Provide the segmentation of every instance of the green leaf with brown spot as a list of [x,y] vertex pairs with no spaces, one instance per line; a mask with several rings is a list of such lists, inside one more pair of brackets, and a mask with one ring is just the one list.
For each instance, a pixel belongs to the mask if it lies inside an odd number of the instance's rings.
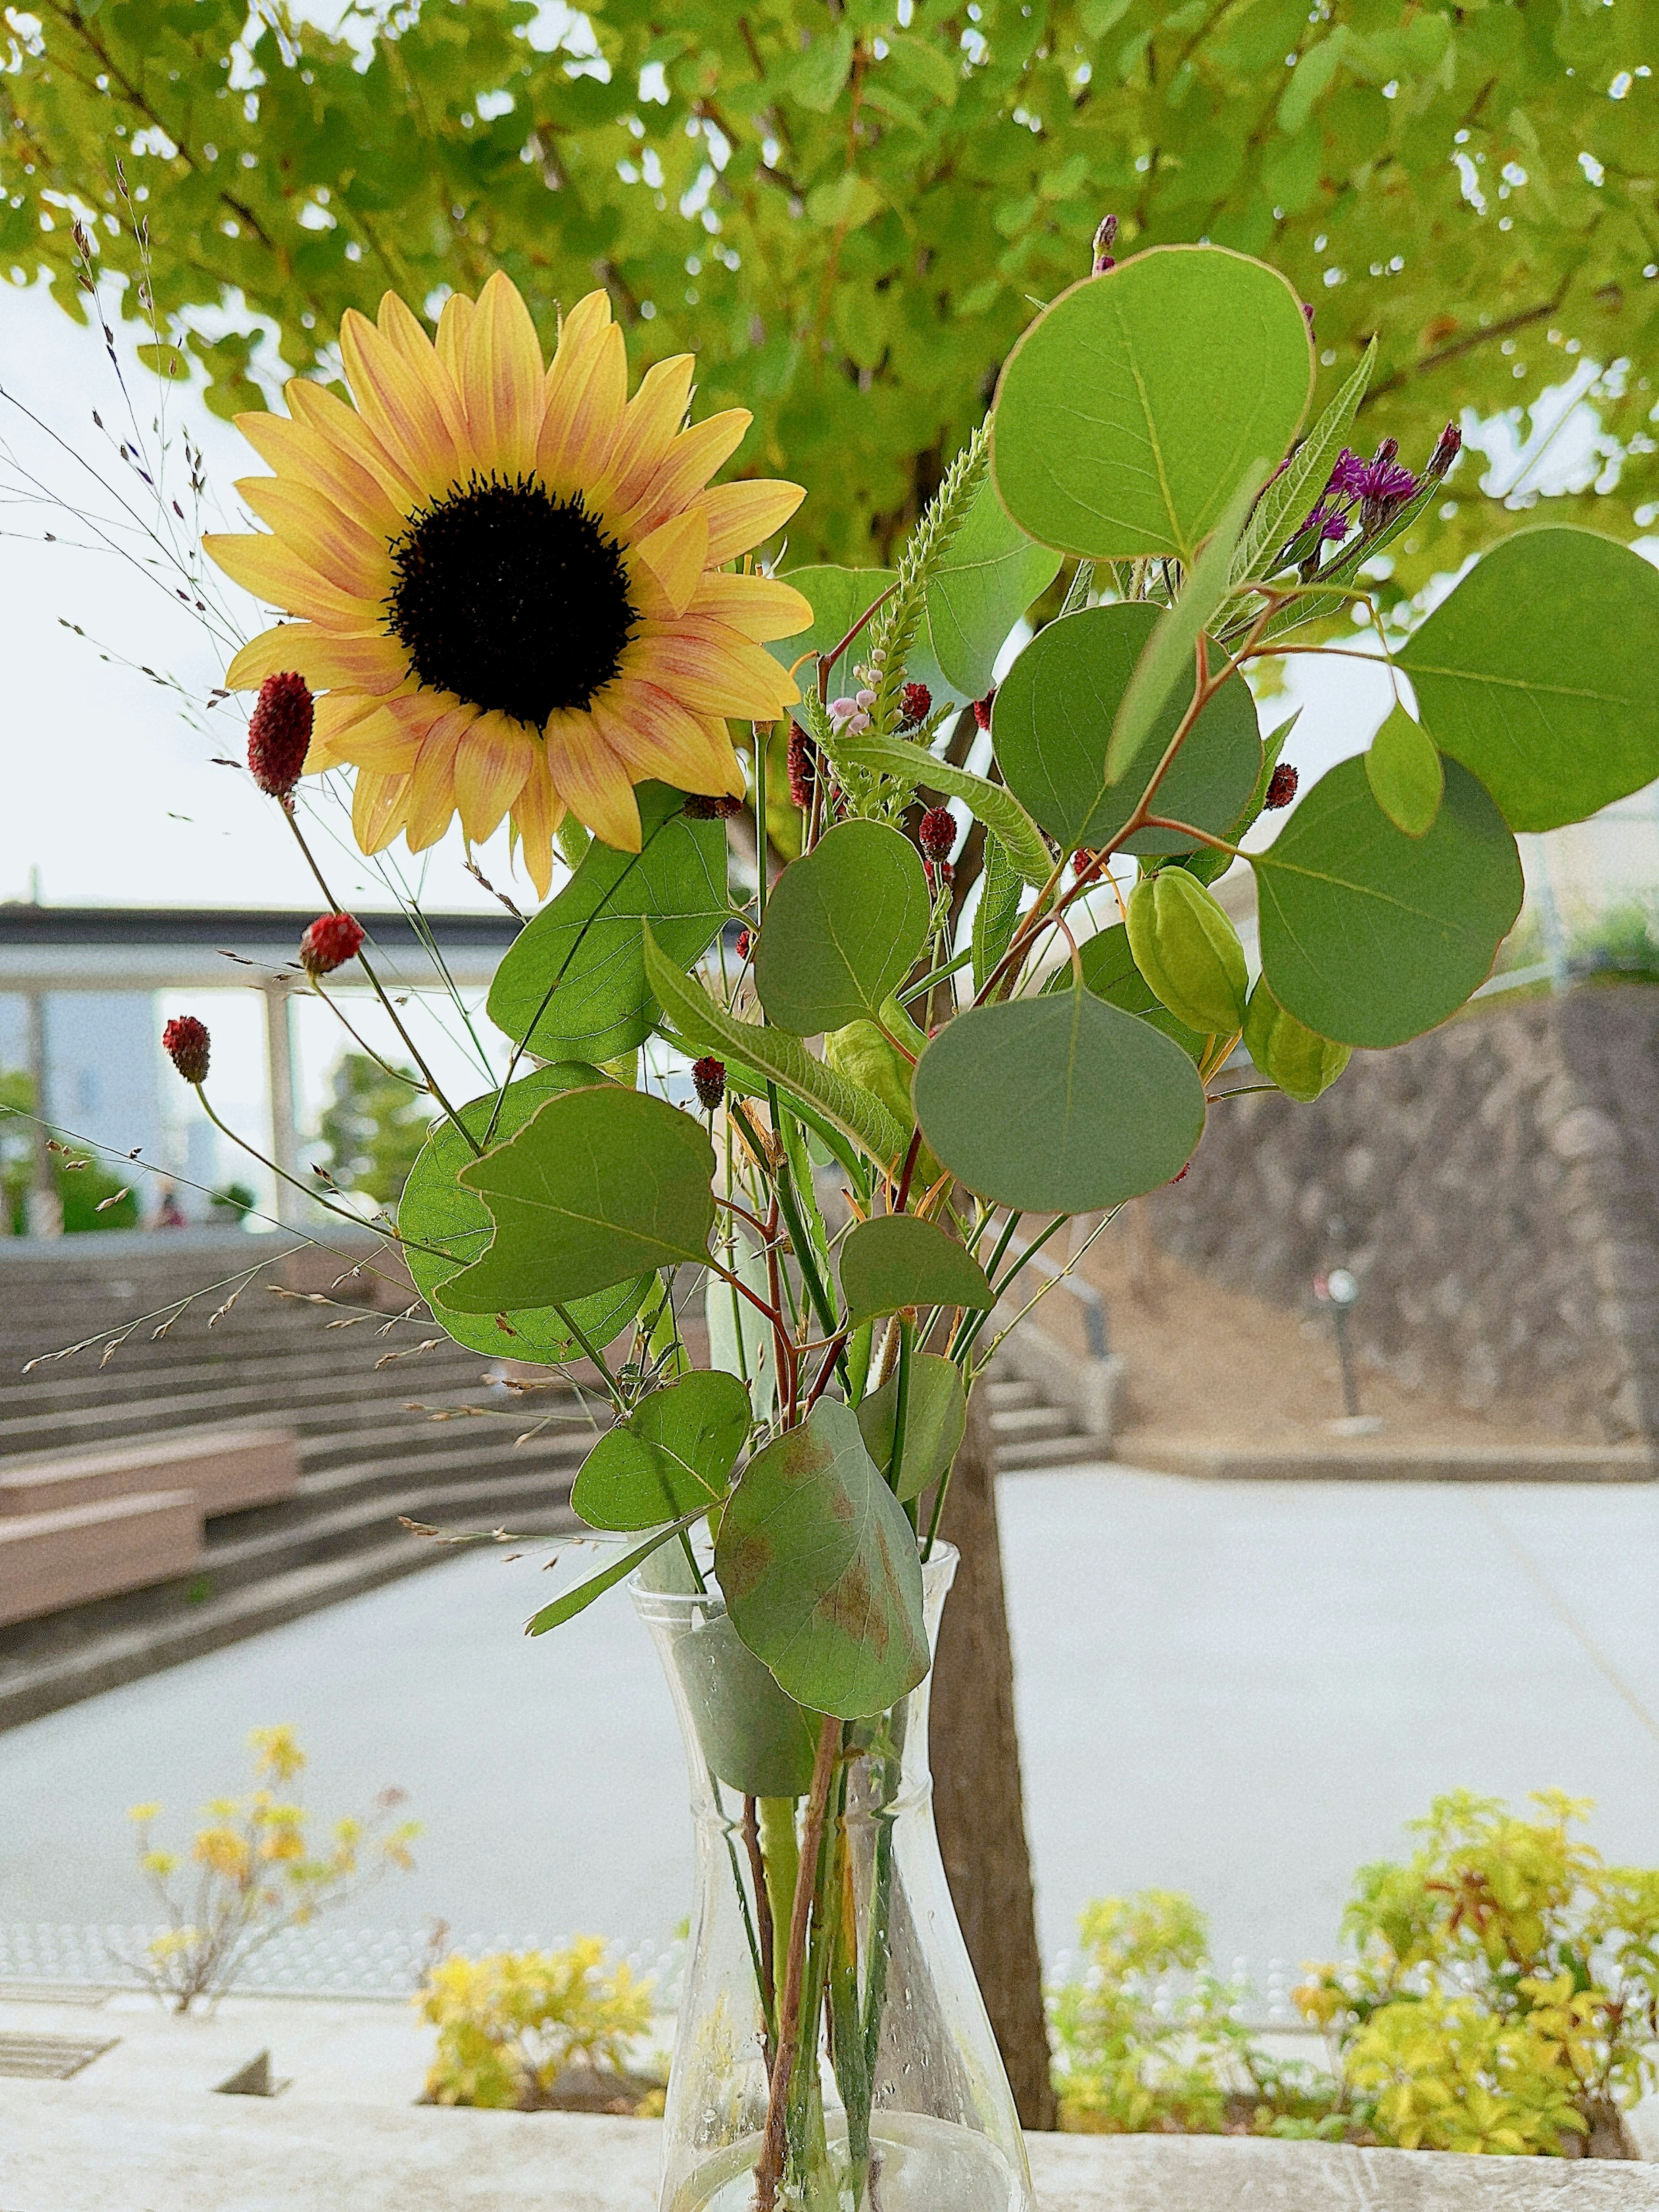
[[887,1710],[921,1680],[928,1668],[921,1571],[914,1531],[871,1458],[852,1409],[825,1398],[801,1426],[788,1431],[750,1461],[726,1507],[715,1550],[716,1573],[736,1632],[793,1698],[814,1710],[852,1719]]

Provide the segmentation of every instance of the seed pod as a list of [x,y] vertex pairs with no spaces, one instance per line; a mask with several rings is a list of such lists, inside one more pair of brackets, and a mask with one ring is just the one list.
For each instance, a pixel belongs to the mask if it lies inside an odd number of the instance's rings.
[[910,1066],[872,1020],[860,1018],[824,1037],[824,1060],[836,1073],[874,1094],[905,1127],[910,1127],[915,1115],[910,1097]]
[[1232,925],[1217,901],[1189,872],[1178,867],[1163,867],[1137,882],[1128,901],[1127,923],[1130,947],[1143,978],[1165,1008],[1200,1035],[1232,1036],[1242,1028],[1249,990],[1248,972],[1243,951]]
[[1328,1041],[1304,1025],[1278,1003],[1262,979],[1251,993],[1243,1025],[1243,1042],[1257,1070],[1292,1098],[1310,1103],[1337,1079],[1352,1057],[1352,1048]]

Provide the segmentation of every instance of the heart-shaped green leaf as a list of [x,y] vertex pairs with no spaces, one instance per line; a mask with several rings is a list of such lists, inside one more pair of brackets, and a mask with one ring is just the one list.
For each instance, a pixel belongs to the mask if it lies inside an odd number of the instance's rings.
[[1413,684],[1424,720],[1442,751],[1479,776],[1513,830],[1540,831],[1578,821],[1659,778],[1659,686],[1653,677],[1652,641],[1659,634],[1659,571],[1639,555],[1595,532],[1566,526],[1547,526],[1511,535],[1486,554],[1418,629],[1396,658]]
[[930,1663],[922,1613],[921,1576],[914,1532],[870,1457],[852,1409],[824,1398],[801,1426],[787,1431],[750,1460],[725,1508],[716,1547],[716,1571],[734,1628],[792,1698],[817,1711],[853,1719],[888,1710],[922,1679]]
[[[446,1330],[459,1342],[483,1352],[556,1365],[581,1355],[571,1322],[596,1346],[608,1345],[636,1313],[652,1278],[647,1273],[568,1304],[568,1322],[550,1306],[478,1314],[454,1310],[445,1300],[446,1286],[487,1248],[493,1232],[492,1217],[480,1197],[457,1181],[459,1173],[477,1155],[451,1121],[436,1121],[404,1184],[397,1209],[399,1231],[410,1241],[404,1253],[416,1287]],[[568,1091],[602,1085],[608,1080],[598,1069],[577,1063],[565,1063],[533,1073],[508,1085],[504,1093],[489,1092],[458,1109],[466,1128],[479,1143],[504,1141],[516,1133],[536,1109]]]
[[608,1086],[566,1092],[537,1110],[515,1135],[463,1169],[460,1182],[482,1198],[495,1224],[494,1240],[483,1257],[445,1285],[446,1301],[461,1312],[485,1312],[567,1303],[648,1269],[704,1260],[714,1221],[714,1149],[697,1120],[645,1093]]
[[920,855],[908,838],[884,823],[859,819],[832,827],[808,854],[785,867],[770,892],[755,958],[756,989],[770,1021],[799,1036],[818,1034],[876,1014],[884,1000],[904,980],[926,940],[932,907]]
[[1155,247],[1062,293],[1025,332],[1004,368],[992,418],[992,465],[998,491],[1013,520],[1041,543],[1089,558],[1164,556],[1189,562],[1217,524],[1247,466],[1259,455],[1276,463],[1291,444],[1310,401],[1313,380],[1312,349],[1296,291],[1275,270],[1229,249],[1203,246]]
[[[1067,848],[1097,849],[1114,840],[1135,809],[1186,708],[1186,696],[1170,697],[1157,716],[1127,773],[1114,783],[1105,778],[1106,747],[1116,715],[1139,661],[1159,623],[1158,610],[1140,602],[1085,610],[1048,624],[1019,654],[997,691],[992,721],[997,758],[1007,784],[1043,829]],[[1251,795],[1261,761],[1255,706],[1243,678],[1230,675],[1196,720],[1157,790],[1156,812],[1218,836],[1229,830]],[[1141,830],[1127,842],[1128,851],[1160,854],[1190,851],[1195,842],[1173,832]]]
[[1394,824],[1409,836],[1421,837],[1433,826],[1443,792],[1443,769],[1437,749],[1423,728],[1396,703],[1377,731],[1364,758],[1367,779],[1377,803]]
[[[902,1455],[896,1495],[901,1504],[918,1498],[944,1475],[954,1458],[965,1431],[966,1400],[960,1373],[953,1362],[936,1353],[914,1352],[910,1358]],[[856,1408],[860,1431],[873,1462],[884,1478],[893,1456],[899,1380],[896,1372],[876,1391],[865,1398]]]
[[1454,762],[1446,764],[1444,796],[1433,826],[1420,839],[1408,836],[1389,820],[1372,794],[1363,759],[1342,760],[1305,794],[1270,848],[1250,858],[1256,872],[1263,969],[1274,999],[1308,1028],[1335,1042],[1370,1047],[1391,1046],[1436,1026],[1458,1008],[1491,971],[1497,949],[1519,913],[1523,882],[1514,839],[1484,786]]
[[735,1376],[719,1370],[698,1370],[651,1395],[601,1437],[578,1473],[571,1499],[574,1510],[592,1527],[617,1531],[644,1529],[678,1517],[699,1505],[712,1509],[725,1496],[732,1468],[749,1434],[752,1419],[748,1391]]
[[685,817],[684,793],[651,782],[637,787],[643,842],[638,854],[618,852],[594,840],[568,883],[516,938],[496,972],[487,1002],[490,1018],[514,1042],[550,1060],[609,1060],[641,1043],[658,1012],[644,975],[640,917],[649,916],[660,942],[682,965],[696,961],[712,940],[727,912],[725,825]]
[[935,1224],[909,1215],[884,1215],[854,1226],[842,1248],[841,1278],[850,1324],[906,1308],[929,1305],[982,1308],[991,1304],[989,1284],[978,1261]]
[[1193,1062],[1170,1037],[1083,989],[994,1005],[962,1012],[936,1036],[917,1066],[912,1090],[921,1130],[940,1161],[978,1195],[1035,1212],[1079,1212],[1108,1206],[1162,1185],[1178,1172],[1198,1142],[1204,1120],[1205,1094]]

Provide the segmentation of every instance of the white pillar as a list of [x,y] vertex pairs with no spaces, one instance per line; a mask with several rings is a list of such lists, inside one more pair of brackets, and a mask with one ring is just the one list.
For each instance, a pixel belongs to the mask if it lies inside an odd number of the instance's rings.
[[63,1235],[63,1207],[57,1185],[54,1156],[48,1147],[51,1116],[48,1038],[45,996],[36,990],[27,998],[28,1050],[36,1120],[33,1131],[33,1177],[26,1200],[26,1231],[31,1237],[54,1238]]
[[[290,990],[284,982],[275,981],[261,986],[265,1004],[267,1072],[271,1125],[270,1158],[288,1176],[299,1175],[294,1065],[290,1018]],[[276,1218],[285,1224],[298,1224],[305,1207],[301,1194],[279,1176],[276,1194]]]

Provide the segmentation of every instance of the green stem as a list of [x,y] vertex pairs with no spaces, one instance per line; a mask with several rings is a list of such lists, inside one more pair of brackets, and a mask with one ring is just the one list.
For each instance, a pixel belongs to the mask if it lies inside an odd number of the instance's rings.
[[799,1851],[796,1825],[796,1800],[786,1797],[760,1797],[757,1802],[757,1815],[765,1873],[765,1885],[775,1943],[787,1941],[792,1921],[799,1863]]

